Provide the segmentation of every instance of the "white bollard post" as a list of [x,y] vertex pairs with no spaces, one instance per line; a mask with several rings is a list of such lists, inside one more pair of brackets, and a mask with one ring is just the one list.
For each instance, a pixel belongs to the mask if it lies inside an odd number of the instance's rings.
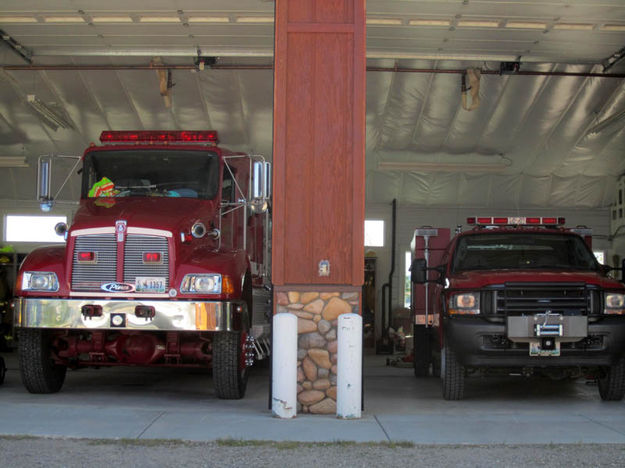
[[295,417],[297,409],[297,317],[290,313],[280,313],[273,316],[273,338],[272,361],[272,412],[275,417],[287,419]]
[[356,419],[361,417],[362,393],[362,318],[359,314],[349,313],[338,316],[338,344],[337,383],[337,417],[344,419]]

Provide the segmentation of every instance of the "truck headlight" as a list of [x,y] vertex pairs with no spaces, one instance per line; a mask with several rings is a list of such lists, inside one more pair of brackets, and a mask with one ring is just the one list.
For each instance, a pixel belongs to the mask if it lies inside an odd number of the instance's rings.
[[22,291],[51,291],[53,292],[58,291],[59,287],[58,279],[56,274],[52,272],[24,272],[22,280]]
[[222,278],[220,274],[186,274],[183,279],[179,290],[183,293],[219,294],[222,292]]
[[625,294],[620,293],[606,292],[605,295],[605,299],[604,303],[605,305],[604,310],[604,314],[616,314],[620,315],[625,314]]
[[449,314],[480,314],[479,301],[479,293],[458,293],[450,295],[448,310]]

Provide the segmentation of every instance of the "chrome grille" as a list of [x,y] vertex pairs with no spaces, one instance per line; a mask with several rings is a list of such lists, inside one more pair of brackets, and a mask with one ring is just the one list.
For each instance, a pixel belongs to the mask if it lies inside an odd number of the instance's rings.
[[[126,239],[124,255],[124,282],[134,284],[137,277],[164,277],[166,280],[166,286],[169,287],[169,259],[167,238],[158,236],[131,234]],[[158,264],[149,263],[144,265],[143,258],[143,254],[147,252],[157,252],[161,254],[161,262]]]
[[[116,280],[117,250],[115,234],[99,234],[97,235],[88,235],[80,236],[76,238],[72,264],[72,279],[71,286],[73,291],[99,291],[102,284],[113,282]],[[78,252],[94,252],[97,260],[93,263],[88,263],[78,262]]]
[[497,315],[513,316],[518,315],[531,315],[537,313],[543,313],[547,311],[567,315],[588,315],[600,313],[600,304],[598,291],[590,288],[584,284],[574,283],[547,284],[529,283],[508,283],[501,289],[493,291],[494,300],[490,301],[485,297],[485,303],[493,306],[487,306],[490,310],[495,309]]

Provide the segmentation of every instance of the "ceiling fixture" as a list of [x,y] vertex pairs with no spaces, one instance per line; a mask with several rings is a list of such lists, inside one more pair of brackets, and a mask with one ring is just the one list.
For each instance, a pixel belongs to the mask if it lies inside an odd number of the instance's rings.
[[188,17],[188,22],[191,23],[226,23],[230,22],[230,18],[227,16],[211,16],[207,17]]
[[448,26],[451,24],[450,20],[432,19],[412,19],[407,23],[411,26]]
[[62,110],[54,108],[38,99],[34,94],[28,94],[26,100],[29,106],[36,111],[42,121],[55,131],[60,127],[66,129],[75,129],[74,125],[68,117],[64,113]]
[[499,21],[479,20],[461,20],[457,22],[457,27],[467,27],[488,28],[495,28],[499,27]]
[[44,22],[49,23],[85,23],[84,19],[82,17],[78,16],[62,16],[56,17],[53,16],[49,17],[44,17]]
[[366,20],[366,24],[369,25],[402,25],[403,23],[401,19],[397,18],[367,18]]
[[132,23],[133,19],[128,16],[96,16],[91,18],[92,23]]
[[237,17],[236,20],[237,23],[274,23],[274,17],[272,16],[251,16],[249,17]]
[[507,22],[505,26],[506,28],[527,29],[544,29],[547,27],[547,23],[531,22],[522,22],[515,21],[511,22]]
[[457,172],[474,173],[501,172],[510,167],[513,161],[503,155],[497,155],[489,156],[472,154],[458,155],[440,154],[436,155],[408,154],[404,154],[396,156],[401,159],[382,161],[378,163],[378,170],[385,171],[405,171],[428,172]]
[[14,168],[29,167],[25,156],[0,156],[0,167],[5,168]]

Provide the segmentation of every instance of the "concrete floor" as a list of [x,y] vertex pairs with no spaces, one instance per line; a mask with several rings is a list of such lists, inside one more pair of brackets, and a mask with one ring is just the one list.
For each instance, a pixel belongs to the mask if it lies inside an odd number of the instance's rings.
[[267,408],[269,377],[268,369],[255,369],[250,378],[246,398],[238,401],[217,400],[214,394],[210,376],[207,372],[171,369],[125,368],[69,371],[62,392],[50,395],[31,395],[21,385],[16,353],[5,353],[8,371],[4,385],[0,386],[0,435],[19,435],[113,439],[174,439],[205,441],[228,438],[250,440],[343,441],[409,441],[419,444],[512,444],[625,443],[625,402],[601,402],[596,387],[581,380],[558,382],[541,379],[504,378],[472,379],[467,381],[465,401],[445,402],[441,397],[439,380],[433,378],[415,379],[411,368],[386,367],[386,356],[367,356],[365,360],[365,410],[361,420],[339,420],[332,416],[300,415],[292,420],[275,419]]

